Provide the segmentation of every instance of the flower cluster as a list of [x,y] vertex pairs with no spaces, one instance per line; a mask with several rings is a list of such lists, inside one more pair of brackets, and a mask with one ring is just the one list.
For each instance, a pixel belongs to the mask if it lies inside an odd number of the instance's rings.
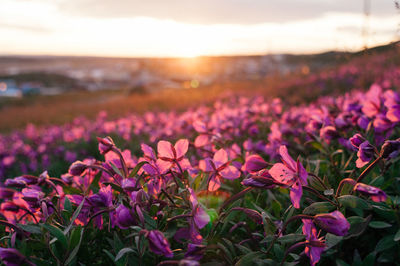
[[[399,116],[400,96],[396,91],[384,89],[375,83],[367,93],[357,91],[338,97],[325,97],[310,105],[285,108],[281,100],[266,102],[261,98],[218,101],[211,107],[201,107],[179,114],[173,113],[147,114],[107,122],[102,115],[93,125],[93,132],[101,132],[96,141],[97,155],[84,157],[71,156],[71,164],[66,172],[57,176],[50,170],[38,175],[23,174],[23,168],[20,176],[6,179],[0,188],[1,210],[0,226],[4,228],[0,242],[0,258],[5,265],[82,264],[105,264],[112,260],[115,264],[134,265],[198,265],[203,262],[245,265],[255,263],[268,265],[287,262],[301,262],[306,258],[313,266],[319,262],[331,264],[341,260],[353,263],[350,259],[383,263],[399,258],[398,187],[400,143],[399,134]],[[43,153],[61,133],[39,133],[31,126],[26,134],[32,142],[43,142]],[[116,131],[128,142],[136,143],[133,149],[120,149],[116,139],[108,136]],[[86,130],[78,131],[75,126],[68,134],[63,131],[64,141],[84,138]],[[30,152],[32,146],[17,141],[20,148]],[[133,141],[135,136],[142,141],[141,145]],[[364,240],[367,245],[354,245]]]

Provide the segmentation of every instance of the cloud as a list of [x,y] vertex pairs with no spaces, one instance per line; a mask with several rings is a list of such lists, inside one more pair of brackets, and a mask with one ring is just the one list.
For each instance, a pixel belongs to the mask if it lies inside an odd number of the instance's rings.
[[45,27],[37,26],[24,25],[8,23],[0,22],[0,28],[5,29],[10,29],[14,30],[27,31],[37,33],[47,34],[52,32],[54,31],[50,29]]
[[[330,12],[357,13],[359,14],[363,12],[363,0],[252,0],[121,0],[117,1],[113,0],[62,0],[57,2],[61,11],[66,12],[73,15],[100,18],[130,18],[140,16],[174,20],[180,22],[196,24],[255,24],[272,22],[281,23],[316,18]],[[371,7],[371,14],[380,16],[391,15],[396,13],[395,5],[393,0],[372,0]]]

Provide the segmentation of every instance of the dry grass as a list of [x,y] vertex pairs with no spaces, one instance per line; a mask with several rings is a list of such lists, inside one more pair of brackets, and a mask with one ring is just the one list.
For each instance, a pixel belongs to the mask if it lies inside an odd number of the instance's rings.
[[218,84],[206,87],[201,87],[197,89],[172,89],[150,94],[131,94],[129,95],[122,91],[103,91],[94,93],[86,92],[77,92],[54,96],[39,96],[14,100],[4,103],[0,112],[0,132],[9,132],[14,129],[23,128],[29,123],[37,125],[62,124],[71,121],[78,116],[84,116],[90,119],[95,117],[100,111],[105,110],[112,118],[121,116],[132,112],[141,113],[148,111],[176,110],[178,111],[212,101],[219,97],[223,97],[228,93],[234,91],[238,93],[249,95],[261,91],[265,92],[265,86],[263,82],[247,82],[241,82]]

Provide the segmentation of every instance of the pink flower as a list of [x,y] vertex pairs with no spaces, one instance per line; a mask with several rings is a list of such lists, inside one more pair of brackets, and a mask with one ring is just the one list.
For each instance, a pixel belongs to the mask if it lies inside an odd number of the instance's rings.
[[189,141],[186,139],[181,139],[176,142],[177,143],[173,146],[170,142],[162,140],[158,142],[157,148],[158,152],[158,161],[157,159],[158,164],[162,170],[163,173],[170,169],[174,166],[178,166],[179,169],[182,170],[188,169],[190,166],[190,162],[183,156],[188,152]]
[[98,143],[99,141],[98,147],[101,154],[103,155],[112,150],[115,145],[113,141],[110,137],[101,138],[97,137]]
[[357,183],[354,187],[353,191],[357,191],[364,195],[369,196],[370,196],[373,201],[376,202],[386,201],[387,197],[386,193],[380,189],[376,187],[368,185],[361,183]]
[[249,156],[248,156],[242,170],[249,171],[247,172],[254,173],[266,168],[268,165],[262,157],[258,155],[251,155]]
[[205,172],[209,172],[210,174],[209,185],[208,190],[213,191],[217,190],[220,186],[221,182],[220,178],[222,177],[228,179],[236,179],[240,177],[240,173],[238,169],[230,164],[227,153],[224,149],[220,149],[214,154],[213,159],[207,158],[203,161],[200,162],[200,168]]
[[302,194],[302,185],[307,185],[307,181],[308,173],[300,163],[299,158],[296,163],[288,153],[286,146],[282,145],[279,150],[280,155],[283,163],[276,163],[269,171],[270,175],[278,182],[282,184],[290,187],[290,197],[294,207],[296,208],[300,208],[300,201]]
[[321,255],[324,250],[325,246],[326,246],[322,238],[318,238],[317,230],[315,226],[311,220],[306,219],[302,219],[303,224],[302,231],[306,238],[305,245],[305,254],[310,258],[311,264],[311,265],[315,265],[319,262],[320,258]]
[[319,227],[328,232],[339,236],[343,236],[347,235],[348,231],[350,228],[350,224],[341,212],[336,210],[336,211],[329,213],[319,214],[315,216],[314,221]]

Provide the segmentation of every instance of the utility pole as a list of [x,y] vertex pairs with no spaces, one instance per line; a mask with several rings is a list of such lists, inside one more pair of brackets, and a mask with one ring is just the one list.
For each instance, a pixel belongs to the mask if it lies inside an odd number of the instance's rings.
[[369,0],[364,0],[363,3],[364,22],[363,25],[362,30],[363,46],[364,50],[367,50],[368,48],[369,35],[370,31],[369,27],[370,21],[370,17],[371,1]]

